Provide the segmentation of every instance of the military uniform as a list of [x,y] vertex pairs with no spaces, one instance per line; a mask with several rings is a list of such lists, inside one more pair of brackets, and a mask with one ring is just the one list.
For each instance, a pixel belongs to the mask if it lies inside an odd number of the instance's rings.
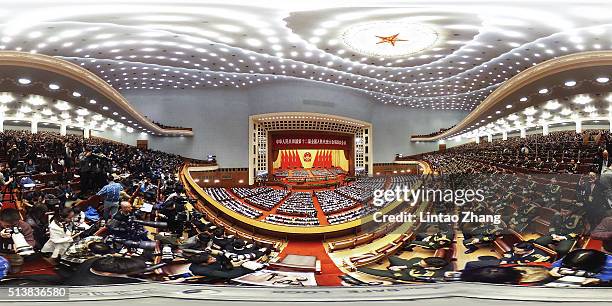
[[488,244],[493,242],[500,234],[500,229],[496,226],[489,224],[485,224],[487,225],[482,225],[474,229],[469,232],[464,232],[464,237],[463,244],[467,249],[465,253],[468,254],[473,252],[478,249],[478,244]]
[[559,204],[561,197],[561,186],[556,184],[549,184],[551,185],[547,185],[544,191],[543,201],[545,206],[550,208],[554,207]]
[[536,206],[531,204],[524,207],[521,207],[509,221],[509,227],[514,230],[520,233],[524,233],[532,220],[535,218],[536,210]]
[[445,270],[441,268],[425,268],[419,265],[422,259],[422,258],[417,257],[406,260],[392,255],[389,259],[390,263],[390,267],[394,266],[399,267],[406,267],[397,271],[383,270],[368,268],[358,268],[358,271],[372,275],[382,277],[403,281],[417,281],[420,279],[426,279],[437,278],[443,276]]
[[[575,243],[578,237],[583,232],[584,224],[582,217],[576,214],[572,214],[567,216],[557,213],[553,217],[550,223],[549,234],[538,238],[534,242],[547,248],[549,244],[553,244],[556,252],[561,256],[567,254]],[[564,237],[565,239],[560,241],[556,241],[553,239],[553,235]]]
[[539,249],[535,248],[530,253],[522,255],[515,254],[512,252],[505,253],[501,261],[507,264],[522,264],[533,263],[548,262],[551,258],[543,251]]
[[453,237],[445,232],[439,232],[435,234],[427,236],[420,241],[413,241],[406,246],[405,251],[412,251],[415,246],[420,246],[424,248],[436,250],[450,245],[452,241]]
[[524,187],[522,191],[523,195],[526,196],[533,195],[533,194],[536,189],[536,182],[534,181],[529,181]]

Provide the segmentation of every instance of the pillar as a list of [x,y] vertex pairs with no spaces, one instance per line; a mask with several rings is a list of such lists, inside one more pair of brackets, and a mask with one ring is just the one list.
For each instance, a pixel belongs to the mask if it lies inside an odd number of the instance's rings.
[[543,129],[543,135],[545,136],[549,135],[549,127],[548,123],[545,123],[542,125]]
[[578,119],[575,121],[576,125],[576,133],[581,133],[582,131],[582,120],[580,119]]
[[4,114],[0,114],[0,132],[4,132]]
[[503,131],[502,134],[502,138],[504,141],[508,139],[508,135],[507,131]]
[[526,129],[524,128],[520,128],[520,138],[526,138]]
[[85,127],[83,131],[83,135],[85,136],[82,136],[86,139],[89,139],[90,137],[90,128]]
[[487,138],[488,142],[492,142],[493,138],[492,140],[492,134],[487,134]]
[[38,120],[32,119],[31,122],[31,132],[32,134],[36,134],[38,131]]
[[61,123],[60,126],[60,135],[62,136],[66,136],[67,132],[67,124],[65,123]]
[[475,141],[478,145],[480,142],[480,137],[478,134],[475,138]]

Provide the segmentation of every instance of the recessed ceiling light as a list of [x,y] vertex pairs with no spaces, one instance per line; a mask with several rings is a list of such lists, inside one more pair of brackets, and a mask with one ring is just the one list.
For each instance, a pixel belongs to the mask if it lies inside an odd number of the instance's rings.
[[549,90],[545,88],[541,89],[538,91],[538,93],[543,94],[545,94],[549,92]]
[[521,97],[519,101],[521,102],[524,102],[528,100],[528,98],[527,97],[523,97],[522,98]]
[[60,101],[55,104],[55,108],[59,110],[64,111],[68,110],[72,108],[67,102],[64,101]]
[[48,87],[53,90],[56,90],[60,88],[60,86],[56,84],[52,84],[54,83],[50,84],[49,85]]
[[106,106],[103,106],[102,108],[103,110],[107,110],[110,109]]
[[590,96],[586,95],[577,95],[573,100],[574,103],[582,105],[590,103],[592,100],[592,98]]
[[26,78],[22,78],[18,79],[18,82],[23,85],[27,85],[31,83],[31,80]]
[[512,108],[512,105],[507,105],[506,108],[508,109]]
[[71,94],[75,97],[81,97],[81,93],[74,91],[76,92],[74,92]]
[[570,87],[572,87],[576,85],[578,83],[575,81],[567,81],[563,84],[565,84],[565,86]]
[[599,77],[595,80],[599,83],[607,83],[609,80],[609,78],[607,77]]
[[88,102],[91,104],[96,104],[97,102],[97,101],[92,99]]

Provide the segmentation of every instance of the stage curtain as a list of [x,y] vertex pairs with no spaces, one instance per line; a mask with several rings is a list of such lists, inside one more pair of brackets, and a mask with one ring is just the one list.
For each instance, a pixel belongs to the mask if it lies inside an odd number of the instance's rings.
[[350,150],[343,150],[345,158],[345,159],[350,160],[351,160],[351,155],[350,157],[351,153]]
[[279,151],[277,150],[272,152],[273,156],[272,155],[272,160],[275,161],[277,160],[279,155]]

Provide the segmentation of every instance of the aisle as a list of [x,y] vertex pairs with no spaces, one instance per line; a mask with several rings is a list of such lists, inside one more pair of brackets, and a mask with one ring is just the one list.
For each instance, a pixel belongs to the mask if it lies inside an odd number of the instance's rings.
[[317,212],[317,217],[319,221],[320,225],[325,226],[325,225],[329,225],[329,223],[327,220],[326,214],[323,211],[318,200],[318,199],[314,193],[315,192],[310,192],[312,193],[313,201],[314,206]]
[[287,254],[316,256],[321,263],[321,274],[315,274],[315,278],[319,286],[340,286],[341,284],[340,276],[344,274],[334,263],[328,255],[321,241],[297,241],[291,240],[283,250],[280,255],[280,258],[284,258]]

